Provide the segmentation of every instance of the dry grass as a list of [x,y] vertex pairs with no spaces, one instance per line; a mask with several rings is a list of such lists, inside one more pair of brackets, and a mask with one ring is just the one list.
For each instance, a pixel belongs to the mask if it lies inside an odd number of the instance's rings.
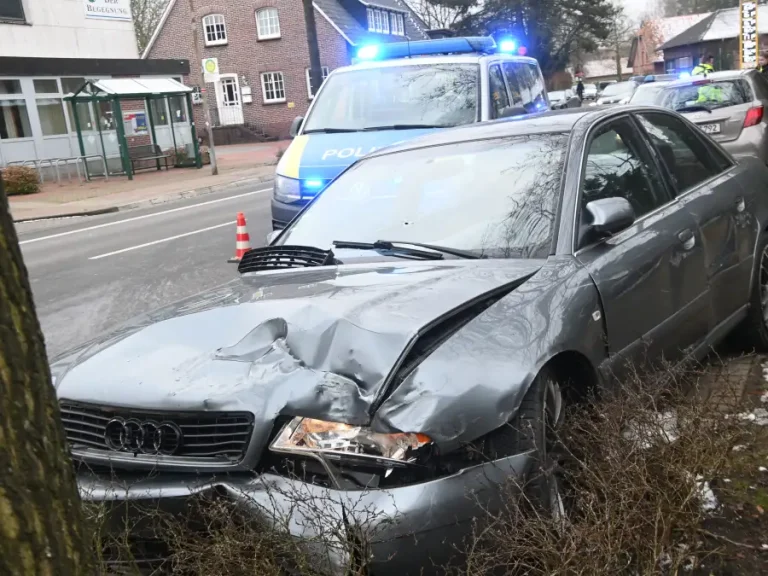
[[[758,540],[768,532],[768,524],[759,518],[752,528],[754,539],[748,543],[750,533],[733,532],[739,505],[760,516],[760,498],[768,497],[768,473],[765,492],[749,474],[768,453],[768,429],[723,411],[724,399],[733,388],[726,373],[715,375],[710,367],[707,371],[669,371],[657,377],[632,379],[611,397],[593,398],[570,412],[562,437],[570,455],[565,467],[572,507],[568,520],[561,522],[538,512],[515,485],[509,484],[506,505],[477,519],[475,536],[467,547],[467,565],[440,570],[470,576],[512,574],[564,576],[593,575],[710,574],[710,566],[735,566],[743,552],[764,557]],[[176,515],[145,508],[111,530],[106,529],[107,514],[102,506],[87,506],[104,575],[117,573],[116,565],[107,559],[122,558],[124,574],[282,575],[287,574],[319,575],[328,569],[328,548],[343,562],[332,572],[363,575],[372,534],[347,535],[345,518],[335,517],[327,503],[310,498],[305,493],[274,494],[275,502],[293,502],[281,516],[254,503],[235,505],[225,493],[207,492]],[[166,560],[163,572],[141,571],[133,560],[138,535],[162,549]],[[302,545],[289,536],[290,521],[297,516],[313,518],[315,538]],[[746,569],[711,572],[715,574],[760,574],[760,568],[750,572],[754,557],[747,557]],[[376,511],[347,510],[368,525]],[[717,509],[706,509],[710,484],[718,501]],[[719,391],[717,403],[701,392],[702,385]],[[738,390],[730,405],[736,411],[744,410]],[[269,524],[254,522],[254,517],[271,518]],[[734,446],[750,446],[750,450],[734,450]]]

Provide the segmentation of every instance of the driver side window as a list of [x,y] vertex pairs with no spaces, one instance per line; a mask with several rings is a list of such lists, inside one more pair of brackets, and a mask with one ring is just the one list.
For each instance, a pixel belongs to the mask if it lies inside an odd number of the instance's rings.
[[589,202],[600,199],[616,197],[623,197],[631,204],[636,219],[664,205],[669,199],[651,158],[650,153],[635,126],[628,118],[624,117],[603,126],[592,137],[588,147],[581,189],[580,216],[580,237],[584,239],[589,222],[589,214],[586,207]]

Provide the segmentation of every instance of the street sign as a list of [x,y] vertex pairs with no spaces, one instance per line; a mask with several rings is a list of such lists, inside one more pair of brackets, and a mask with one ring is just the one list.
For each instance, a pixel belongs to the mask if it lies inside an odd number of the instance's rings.
[[132,21],[131,4],[130,0],[84,0],[85,13],[85,17],[91,19],[119,20],[128,21]]
[[759,38],[758,29],[758,1],[752,1],[742,0],[739,7],[740,25],[739,43],[740,49],[740,69],[756,68],[758,64]]
[[207,58],[202,60],[202,67],[204,75],[204,79],[205,83],[216,83],[219,79],[219,66],[217,58]]

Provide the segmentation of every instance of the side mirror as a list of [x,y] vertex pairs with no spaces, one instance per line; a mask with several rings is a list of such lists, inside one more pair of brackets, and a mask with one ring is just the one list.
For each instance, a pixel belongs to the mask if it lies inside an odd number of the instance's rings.
[[290,137],[293,138],[297,135],[300,128],[303,122],[304,118],[300,116],[294,119],[291,124],[289,132]]
[[278,229],[279,230],[273,230],[266,235],[266,246],[267,246],[271,245],[272,241],[283,231]]
[[615,234],[627,228],[633,224],[635,220],[634,210],[629,201],[622,197],[610,197],[589,202],[586,206],[587,211],[591,217],[590,228],[598,237],[605,237]]

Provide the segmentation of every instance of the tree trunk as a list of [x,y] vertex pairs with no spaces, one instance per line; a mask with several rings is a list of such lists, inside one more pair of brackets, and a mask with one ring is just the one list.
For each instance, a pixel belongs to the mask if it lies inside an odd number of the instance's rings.
[[87,539],[72,465],[69,456],[46,355],[44,341],[36,314],[26,271],[0,176],[0,574],[18,576],[46,575],[57,576],[81,576],[91,573],[91,557],[86,548]]

